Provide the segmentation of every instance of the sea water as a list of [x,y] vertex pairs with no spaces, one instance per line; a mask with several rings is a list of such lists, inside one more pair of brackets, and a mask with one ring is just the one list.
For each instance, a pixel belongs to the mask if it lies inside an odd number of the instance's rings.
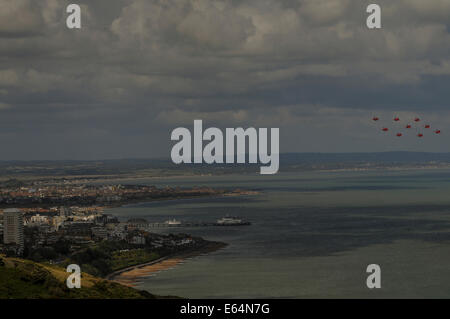
[[[212,222],[227,215],[239,216],[251,222],[251,226],[171,228],[154,230],[161,233],[178,232],[189,233],[206,239],[226,242],[230,246],[216,252],[196,257],[171,269],[142,280],[137,287],[159,295],[172,295],[191,298],[335,298],[359,297],[364,298],[389,298],[450,297],[450,170],[431,170],[314,172],[283,173],[273,176],[248,175],[206,176],[142,180],[138,182],[159,186],[178,186],[182,187],[203,186],[259,190],[259,195],[249,196],[189,199],[135,204],[108,210],[124,220],[131,217],[145,217],[151,222],[161,222],[174,218],[183,222]],[[366,269],[369,264],[378,264],[381,268],[381,289],[368,289],[366,285]]]

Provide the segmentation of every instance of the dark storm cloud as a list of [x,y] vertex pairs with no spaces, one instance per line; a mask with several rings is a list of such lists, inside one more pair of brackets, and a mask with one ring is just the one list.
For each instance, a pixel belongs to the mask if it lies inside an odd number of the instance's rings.
[[4,146],[1,158],[82,158],[168,156],[170,130],[179,125],[191,125],[195,118],[204,119],[207,126],[258,126],[281,127],[281,151],[358,151],[406,149],[450,151],[442,139],[419,144],[415,141],[386,145],[366,123],[373,113],[389,118],[395,113],[407,117],[420,114],[442,128],[449,124],[450,44],[449,24],[450,4],[447,0],[379,0],[383,13],[383,30],[369,31],[365,25],[367,1],[346,0],[224,1],[198,0],[139,0],[77,1],[82,7],[82,30],[68,30],[65,26],[67,0],[0,0],[0,142]]

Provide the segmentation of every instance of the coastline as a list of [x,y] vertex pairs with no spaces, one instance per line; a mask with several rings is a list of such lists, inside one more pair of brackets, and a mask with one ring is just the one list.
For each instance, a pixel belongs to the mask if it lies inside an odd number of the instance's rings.
[[[181,200],[186,199],[211,198],[229,197],[248,196],[252,196],[260,194],[260,191],[250,190],[236,190],[228,192],[227,191],[223,192],[201,194],[181,196],[176,196],[160,197],[156,198],[152,197],[135,199],[130,199],[113,203],[107,204],[99,203],[83,205],[82,207],[86,207],[95,206],[99,207],[103,209],[111,209],[116,208],[125,207],[129,205],[133,205],[145,203],[157,202]],[[46,208],[54,206],[54,204],[33,203],[24,205],[16,204],[12,205],[8,204],[0,204],[0,210],[10,208]]]
[[152,261],[118,270],[105,277],[105,279],[116,282],[129,287],[134,287],[139,283],[141,279],[151,276],[158,272],[172,268],[190,258],[220,250],[228,245],[228,244],[220,242],[207,242],[206,244],[200,247],[186,251],[168,255]]
[[207,194],[187,196],[181,196],[165,197],[157,198],[139,199],[135,199],[124,202],[120,202],[115,204],[106,205],[102,207],[109,209],[124,207],[140,204],[169,201],[185,200],[189,200],[205,198],[213,198],[228,197],[251,196],[259,195],[261,191],[249,190],[240,190],[236,191],[228,192],[221,193]]

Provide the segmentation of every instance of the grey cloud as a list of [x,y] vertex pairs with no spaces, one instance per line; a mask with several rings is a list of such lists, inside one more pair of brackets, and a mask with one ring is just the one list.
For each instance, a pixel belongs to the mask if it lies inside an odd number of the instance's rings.
[[[365,25],[367,1],[351,0],[216,1],[204,0],[120,0],[78,1],[82,6],[82,30],[68,30],[65,26],[65,8],[69,1],[55,0],[0,0],[0,143],[8,145],[5,158],[22,157],[36,140],[49,141],[38,148],[33,145],[32,158],[165,156],[169,145],[169,132],[176,125],[187,125],[200,116],[211,124],[284,126],[286,142],[282,144],[282,151],[332,150],[340,147],[344,150],[370,150],[362,140],[371,138],[371,129],[361,123],[375,111],[386,116],[391,112],[423,113],[445,124],[450,74],[450,37],[448,21],[450,6],[447,0],[379,0],[383,11],[383,30],[369,31]],[[297,137],[309,129],[317,133],[317,142],[296,144]],[[448,150],[447,146],[438,143],[431,146],[433,150]],[[381,151],[385,145],[374,137],[373,143]],[[348,137],[355,133],[362,139],[356,144]],[[339,132],[338,120],[345,124],[346,130]],[[333,136],[333,143],[326,142],[326,136]]]
[[0,36],[5,37],[28,37],[40,33],[44,22],[40,9],[40,6],[33,1],[29,0],[16,0],[14,1],[2,0],[0,4],[2,9],[0,11]]

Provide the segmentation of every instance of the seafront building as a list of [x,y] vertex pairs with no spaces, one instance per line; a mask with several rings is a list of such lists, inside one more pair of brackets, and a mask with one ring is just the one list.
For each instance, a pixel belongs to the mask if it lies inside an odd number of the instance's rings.
[[20,255],[23,253],[24,247],[24,231],[23,226],[24,228],[23,216],[22,212],[18,209],[5,209],[3,213],[3,241],[5,245],[15,245],[17,254]]

